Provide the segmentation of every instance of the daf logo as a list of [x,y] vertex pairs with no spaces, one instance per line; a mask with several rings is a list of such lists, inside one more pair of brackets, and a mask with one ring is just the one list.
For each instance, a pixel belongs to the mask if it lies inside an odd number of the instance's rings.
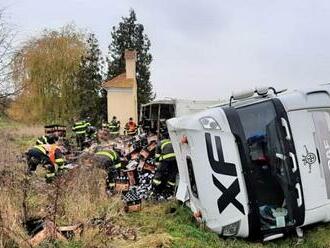
[[309,152],[306,145],[305,144],[306,155],[303,155],[303,159],[302,160],[305,166],[308,165],[309,167],[309,173],[311,173],[311,169],[312,165],[316,162],[316,155],[313,153]]
[[222,148],[221,140],[219,136],[215,136],[215,141],[218,160],[215,160],[213,152],[212,142],[210,133],[205,133],[205,138],[209,162],[214,173],[219,174],[232,176],[236,178],[232,184],[227,188],[213,175],[212,176],[213,184],[220,190],[221,194],[217,201],[218,209],[220,214],[225,210],[230,203],[234,205],[241,213],[245,214],[243,205],[239,202],[236,198],[240,191],[239,183],[237,177],[237,173],[235,164],[231,163],[225,162]]

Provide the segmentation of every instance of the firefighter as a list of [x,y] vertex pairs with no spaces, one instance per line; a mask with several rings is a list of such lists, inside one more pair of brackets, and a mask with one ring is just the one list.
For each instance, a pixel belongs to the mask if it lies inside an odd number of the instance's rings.
[[31,175],[36,171],[38,165],[44,166],[48,171],[46,174],[46,181],[49,182],[53,181],[53,180],[56,175],[57,170],[62,172],[64,169],[65,160],[61,150],[59,146],[55,144],[45,144],[43,145],[36,145],[32,147],[32,148],[28,150],[27,155],[28,174]]
[[72,128],[72,131],[75,133],[77,145],[82,151],[83,149],[83,145],[86,135],[87,128],[91,125],[88,120],[78,121],[80,122],[75,122]]
[[156,154],[156,161],[159,161],[159,165],[156,170],[154,178],[152,182],[153,184],[155,193],[161,193],[166,192],[172,194],[174,193],[175,189],[176,178],[178,171],[176,159],[172,144],[169,138],[167,133],[165,133],[159,145],[157,151],[160,152]]
[[110,135],[114,136],[118,136],[119,135],[120,127],[120,121],[117,120],[116,116],[113,116],[113,117],[109,125],[109,129]]
[[136,135],[137,131],[137,124],[134,122],[132,117],[130,117],[128,122],[126,123],[125,128],[125,135],[133,136]]
[[105,148],[100,147],[96,148],[95,159],[96,162],[99,166],[107,171],[106,186],[107,193],[111,196],[114,192],[115,188],[115,178],[119,175],[121,167],[122,166],[120,160],[119,154],[115,151],[109,148]]
[[36,142],[36,145],[50,144],[54,144],[58,139],[58,137],[54,135],[44,135],[40,137],[39,137]]

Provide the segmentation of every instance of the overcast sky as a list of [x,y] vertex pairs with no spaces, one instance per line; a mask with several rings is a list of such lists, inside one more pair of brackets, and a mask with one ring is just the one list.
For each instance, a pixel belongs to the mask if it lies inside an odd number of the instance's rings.
[[56,28],[72,22],[79,27],[95,33],[105,55],[110,41],[111,27],[119,22],[121,16],[127,16],[130,8],[135,9],[139,23],[144,24],[145,30],[151,41],[153,59],[151,72],[153,85],[158,97],[172,97],[206,99],[229,98],[233,90],[253,87],[257,85],[271,85],[277,88],[296,88],[307,87],[330,81],[330,1],[326,0],[226,0],[120,0],[0,0],[0,6],[6,6],[12,23],[16,25],[20,41],[37,34],[45,28]]

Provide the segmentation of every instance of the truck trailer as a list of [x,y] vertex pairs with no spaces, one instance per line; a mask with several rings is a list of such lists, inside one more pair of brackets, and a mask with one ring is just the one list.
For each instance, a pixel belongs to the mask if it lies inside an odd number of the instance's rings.
[[140,118],[139,120],[142,125],[144,129],[149,129],[155,132],[161,129],[166,127],[166,120],[171,119],[169,118],[179,117],[184,115],[188,115],[196,113],[206,109],[209,107],[220,103],[220,100],[193,100],[185,99],[169,98],[164,99],[159,99],[146,104],[141,105],[140,112]]
[[233,94],[229,102],[206,110],[193,115],[170,119],[166,122],[177,158],[180,180],[176,197],[190,207],[195,217],[205,224],[208,228],[224,236],[234,236],[266,241],[282,237],[289,232],[296,231],[298,235],[302,235],[301,227],[320,222],[330,222],[330,85],[323,85],[313,89],[278,92],[273,88],[262,87]]

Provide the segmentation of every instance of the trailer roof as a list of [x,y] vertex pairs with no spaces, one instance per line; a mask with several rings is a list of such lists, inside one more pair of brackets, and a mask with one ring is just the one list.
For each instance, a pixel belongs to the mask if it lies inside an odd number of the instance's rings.
[[158,99],[151,102],[150,103],[142,104],[142,107],[159,104],[174,104],[179,102],[186,103],[190,103],[188,102],[195,103],[208,103],[211,105],[209,106],[215,105],[215,104],[220,102],[220,100],[197,100],[189,99],[171,98],[166,98],[164,99]]
[[176,100],[174,99],[157,99],[159,100],[155,100],[151,102],[144,104],[142,104],[143,107],[146,106],[158,104],[174,104]]

